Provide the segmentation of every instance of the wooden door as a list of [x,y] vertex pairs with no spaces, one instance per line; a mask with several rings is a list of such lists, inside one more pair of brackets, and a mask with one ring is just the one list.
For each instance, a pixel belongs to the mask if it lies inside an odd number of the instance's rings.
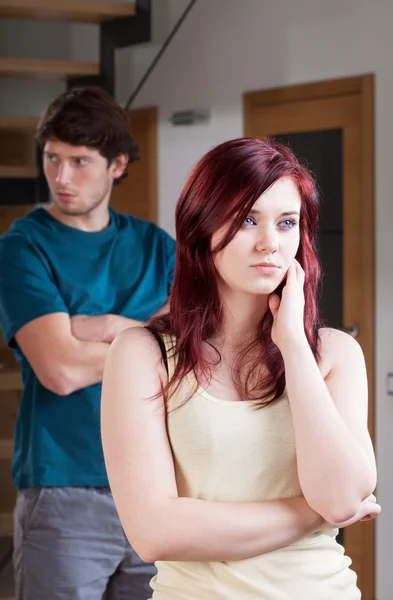
[[128,176],[118,186],[114,186],[111,198],[110,206],[119,212],[130,213],[136,217],[156,222],[158,218],[157,195],[157,107],[151,107],[133,110],[129,112],[131,132],[139,147],[140,159],[128,167]]
[[[243,100],[245,136],[272,137],[289,144],[316,174],[317,182],[322,189],[321,224],[319,242],[325,283],[322,288],[322,313],[330,326],[346,329],[355,333],[365,355],[369,385],[369,428],[373,438],[374,432],[374,350],[375,339],[374,324],[374,212],[373,189],[373,76],[360,77],[246,93]],[[374,522],[355,524],[341,532],[346,553],[352,558],[363,600],[375,600]]]

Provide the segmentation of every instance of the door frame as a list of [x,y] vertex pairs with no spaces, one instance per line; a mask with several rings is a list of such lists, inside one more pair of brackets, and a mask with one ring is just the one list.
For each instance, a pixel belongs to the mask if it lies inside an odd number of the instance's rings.
[[[374,75],[368,75],[311,83],[243,93],[244,135],[253,138],[253,113],[259,107],[275,106],[285,104],[336,97],[358,95],[360,104],[361,163],[358,170],[361,181],[361,198],[356,199],[359,216],[356,223],[359,228],[357,239],[351,239],[351,247],[357,248],[360,254],[354,267],[358,284],[361,290],[361,306],[356,319],[350,315],[354,308],[344,301],[344,326],[348,327],[360,317],[359,332],[359,342],[363,347],[367,368],[369,391],[368,425],[371,437],[375,445],[375,251],[374,239],[375,235],[374,214]],[[375,528],[374,521],[364,523],[358,523],[345,530],[345,546],[350,557],[352,548],[357,558],[352,561],[358,576],[358,583],[364,600],[375,600]],[[351,257],[347,255],[344,264],[344,291],[348,284],[345,274],[351,271]],[[351,278],[353,284],[353,274]]]
[[149,179],[148,196],[149,220],[155,223],[158,223],[158,162],[158,106],[146,106],[148,107],[134,108],[129,109],[128,116],[131,126],[131,134],[133,133],[132,120],[141,119],[145,121],[148,128],[149,148],[149,154],[144,158],[149,164],[149,171],[150,175]]
[[[148,106],[140,108],[132,108],[127,111],[127,117],[130,127],[130,132],[136,143],[140,154],[139,163],[143,162],[146,166],[148,175],[146,180],[147,188],[146,194],[144,198],[147,208],[147,215],[143,217],[154,223],[158,223],[159,212],[158,201],[158,110],[157,106]],[[129,192],[128,186],[132,185],[132,181],[134,176],[133,168],[133,164],[128,165],[128,177],[118,186],[113,186],[110,204],[117,212],[132,213],[132,205],[124,209],[123,202],[125,198],[128,198]],[[141,125],[144,130],[148,148],[146,152],[141,152],[140,143],[138,140],[138,129]]]

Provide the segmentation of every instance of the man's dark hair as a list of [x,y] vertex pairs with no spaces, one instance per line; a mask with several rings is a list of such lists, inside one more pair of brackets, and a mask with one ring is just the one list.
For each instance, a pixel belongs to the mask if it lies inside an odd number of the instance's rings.
[[[106,90],[98,87],[89,86],[72,88],[55,98],[42,115],[37,126],[36,139],[42,150],[46,141],[55,139],[76,146],[84,146],[98,150],[103,157],[110,163],[121,154],[128,154],[130,164],[139,159],[138,148],[130,132],[130,124],[127,113]],[[126,176],[126,172],[114,182],[118,183]]]

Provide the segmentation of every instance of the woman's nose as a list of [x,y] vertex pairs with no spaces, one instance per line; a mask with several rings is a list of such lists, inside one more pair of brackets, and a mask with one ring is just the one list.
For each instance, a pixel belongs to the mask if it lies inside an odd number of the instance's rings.
[[257,251],[269,253],[274,252],[278,250],[278,241],[277,234],[275,230],[274,231],[269,229],[261,233],[257,242],[256,247]]

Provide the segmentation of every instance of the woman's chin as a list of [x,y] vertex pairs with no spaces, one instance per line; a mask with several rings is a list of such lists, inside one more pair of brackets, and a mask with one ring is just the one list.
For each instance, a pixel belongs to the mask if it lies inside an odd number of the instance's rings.
[[255,287],[251,290],[250,291],[253,295],[262,296],[268,296],[274,292],[277,288],[277,284],[270,284],[260,285]]

